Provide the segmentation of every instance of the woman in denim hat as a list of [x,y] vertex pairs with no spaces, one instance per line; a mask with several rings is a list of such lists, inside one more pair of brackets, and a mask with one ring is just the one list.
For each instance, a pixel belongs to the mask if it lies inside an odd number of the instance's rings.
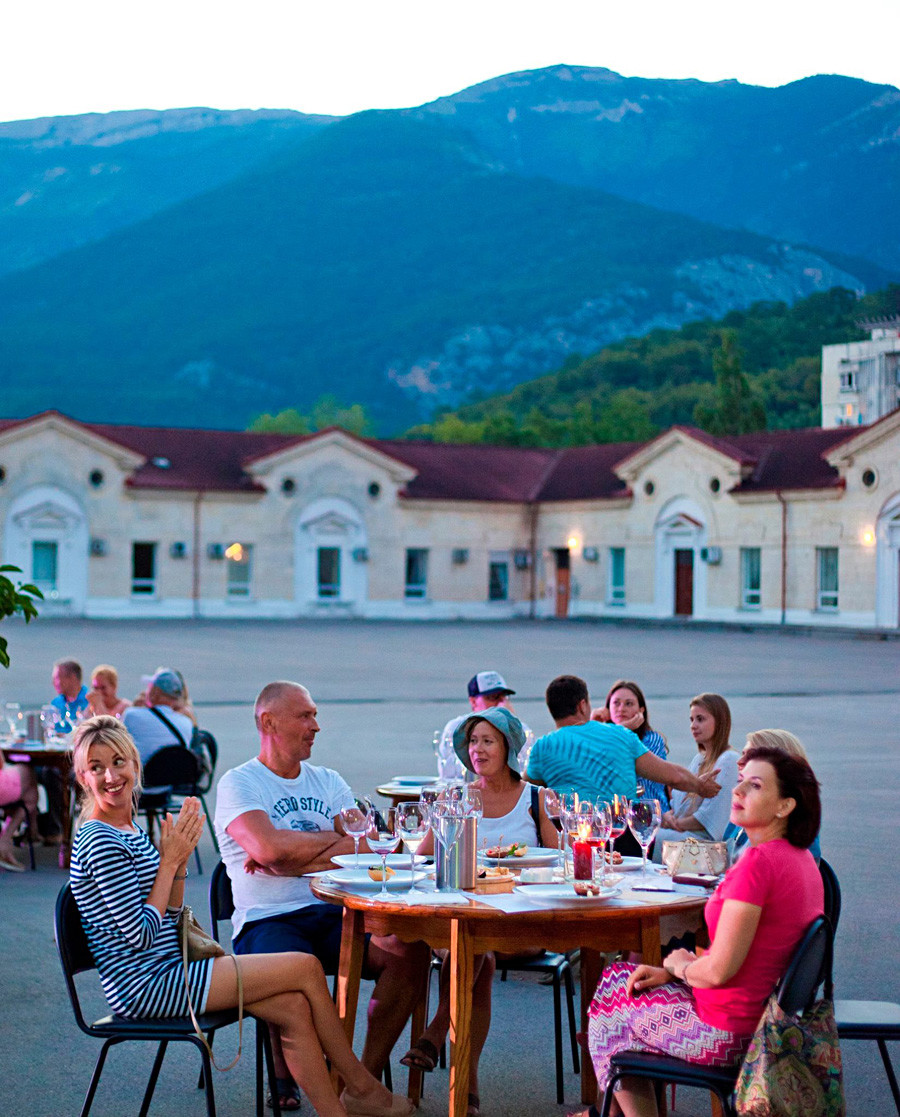
[[[518,718],[504,707],[494,707],[470,715],[453,733],[453,748],[462,763],[476,777],[470,786],[481,789],[484,810],[478,826],[479,844],[487,847],[515,843],[556,848],[556,831],[543,807],[543,790],[522,780],[519,754],[525,742],[525,732]],[[476,1117],[480,1110],[478,1091],[478,1063],[490,1026],[492,981],[496,966],[495,955],[489,953],[475,958],[473,987],[471,1060],[467,1117]],[[449,965],[446,956],[441,972],[440,999],[434,1016],[423,1035],[401,1060],[402,1064],[426,1071],[433,1070],[449,1028]]]

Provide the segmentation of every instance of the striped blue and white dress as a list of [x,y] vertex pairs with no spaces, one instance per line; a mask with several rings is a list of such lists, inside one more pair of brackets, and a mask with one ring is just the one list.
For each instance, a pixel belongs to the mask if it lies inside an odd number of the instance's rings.
[[[95,819],[82,825],[76,833],[70,869],[71,886],[108,1001],[114,1012],[125,1017],[150,1018],[188,1015],[189,1011],[177,927],[178,909],[169,909],[163,918],[155,908],[145,903],[159,868],[159,854],[142,829],[122,830]],[[198,1013],[204,1010],[212,972],[212,959],[188,963],[191,998]]]

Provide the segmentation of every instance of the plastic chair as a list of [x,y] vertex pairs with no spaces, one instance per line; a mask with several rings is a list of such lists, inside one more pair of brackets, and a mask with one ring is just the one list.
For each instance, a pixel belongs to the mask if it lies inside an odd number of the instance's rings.
[[[78,1027],[88,1035],[104,1040],[81,1111],[81,1117],[89,1114],[110,1047],[127,1041],[148,1041],[157,1043],[158,1048],[138,1117],[147,1116],[167,1047],[169,1042],[190,1042],[198,1048],[203,1064],[207,1117],[216,1117],[216,1112],[210,1059],[205,1047],[196,1034],[190,1016],[152,1019],[132,1019],[112,1014],[89,1024],[84,1017],[75,981],[76,975],[96,969],[70,885],[66,884],[59,892],[56,903],[54,928],[57,947],[69,997]],[[238,1014],[236,1008],[222,1011],[203,1013],[198,1016],[199,1027],[212,1038],[216,1030],[237,1022]],[[257,1075],[257,1116],[263,1117],[262,1077]]]
[[[726,1117],[735,1117],[734,1092],[740,1067],[722,1068],[701,1066],[674,1057],[639,1051],[625,1051],[613,1056],[609,1086],[605,1093],[600,1117],[609,1117],[613,1099],[613,1087],[621,1078],[632,1077],[648,1079],[658,1083],[673,1083],[707,1090],[717,1097]],[[825,917],[818,917],[807,930],[794,953],[788,968],[778,987],[778,1003],[785,1012],[792,1014],[802,1013],[810,1007],[821,984],[825,983],[826,995],[830,995],[832,962],[832,937],[829,922]]]
[[[138,804],[138,813],[144,813],[147,819],[148,836],[153,840],[157,816],[173,809],[173,797],[182,793],[176,789],[186,787],[195,788],[200,774],[199,761],[191,751],[182,745],[164,746],[152,754],[145,764],[143,773],[144,785]],[[199,850],[196,846],[194,852],[198,873],[203,873]]]
[[[842,999],[835,1001],[835,1015],[839,1039],[854,1040],[873,1040],[877,1043],[897,1111],[900,1116],[900,1090],[887,1047],[886,1041],[900,1041],[900,1004],[893,1002]],[[819,863],[825,889],[825,909],[835,931],[841,914],[841,892],[839,882],[830,864],[823,858]]]

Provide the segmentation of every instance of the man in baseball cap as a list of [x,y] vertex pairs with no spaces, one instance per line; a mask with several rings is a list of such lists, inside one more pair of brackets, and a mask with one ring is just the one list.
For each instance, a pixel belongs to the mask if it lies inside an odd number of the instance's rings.
[[[497,671],[481,671],[473,676],[468,682],[468,692],[473,712],[501,704],[502,699],[506,696],[515,694],[515,691],[508,687],[505,680]],[[484,700],[476,706],[475,700]]]
[[[517,693],[508,686],[503,676],[495,670],[485,670],[477,673],[469,680],[467,689],[471,711],[477,713],[487,709],[501,706],[509,708],[508,697]],[[438,773],[440,778],[448,779],[472,776],[461,765],[454,751],[453,744],[453,733],[470,716],[468,713],[450,720],[442,731],[438,747]],[[526,736],[526,750],[534,738],[533,733],[522,723]]]
[[145,705],[135,705],[125,710],[121,720],[133,737],[143,764],[160,748],[179,744],[187,746],[191,739],[194,725],[191,719],[181,709],[185,694],[185,686],[182,676],[173,669],[161,667],[148,679],[143,677],[146,684]]

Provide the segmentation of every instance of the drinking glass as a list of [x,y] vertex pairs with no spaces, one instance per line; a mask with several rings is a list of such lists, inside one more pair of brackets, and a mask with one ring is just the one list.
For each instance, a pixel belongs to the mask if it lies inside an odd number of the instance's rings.
[[609,858],[610,872],[614,868],[613,863],[614,841],[624,833],[627,827],[627,813],[629,801],[626,797],[615,795],[608,803],[610,811],[611,826],[609,840]]
[[461,802],[465,815],[469,817],[474,817],[479,820],[483,818],[483,797],[481,789],[468,784],[463,787]]
[[21,734],[24,727],[24,717],[22,713],[20,704],[16,702],[7,702],[5,705],[5,716],[9,726],[11,736],[15,738]]
[[415,856],[421,844],[427,836],[429,828],[429,807],[422,801],[402,803],[397,809],[397,818],[402,840],[410,856],[410,894],[416,890],[415,879]]
[[63,723],[68,724],[65,714],[56,707],[48,703],[41,708],[40,715],[44,741],[49,744],[57,743],[66,732],[60,728]]
[[[432,828],[436,839],[440,844],[443,854],[443,862],[445,866],[448,864],[453,847],[459,836],[464,819],[460,804],[451,800],[437,802],[433,810],[432,817]],[[454,891],[446,887],[442,888],[438,885],[440,891]]]
[[630,804],[627,814],[628,826],[641,847],[642,853],[642,878],[646,880],[647,851],[660,827],[661,821],[661,808],[658,800],[651,800],[644,799],[634,801]]
[[396,850],[401,841],[401,832],[398,825],[396,808],[391,807],[381,812],[376,810],[369,813],[365,832],[368,844],[373,851],[382,857],[382,886],[378,896],[379,900],[388,898],[386,857]]
[[577,813],[580,801],[578,794],[573,791],[561,793],[560,799],[561,803],[561,812],[560,819],[562,824],[564,837],[563,854],[563,872],[564,880],[568,875],[568,849],[571,837],[577,822]]
[[353,806],[347,807],[340,811],[340,816],[345,833],[353,839],[355,852],[355,868],[359,869],[359,844],[361,837],[367,832],[368,818],[370,812],[365,804],[357,799]]
[[609,880],[612,870],[611,865],[607,871],[605,863],[604,846],[609,838],[611,827],[611,818],[609,804],[605,802],[597,802],[594,806],[591,821],[591,836],[589,840],[594,849],[594,854],[599,856],[604,865],[600,883]]

